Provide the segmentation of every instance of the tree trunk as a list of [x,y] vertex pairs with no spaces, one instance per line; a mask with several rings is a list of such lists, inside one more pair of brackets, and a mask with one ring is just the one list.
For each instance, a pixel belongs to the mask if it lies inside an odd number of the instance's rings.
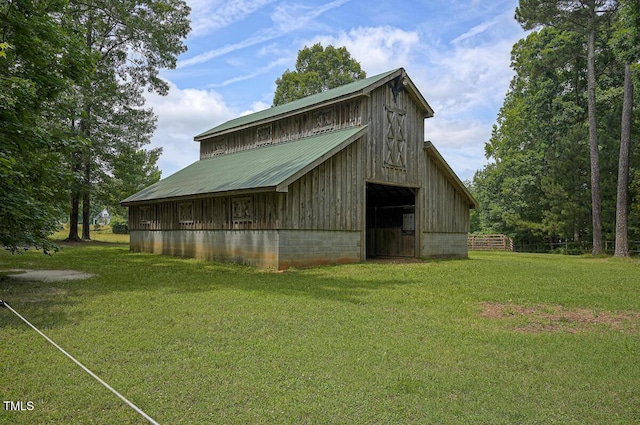
[[621,138],[619,160],[617,191],[616,220],[616,226],[615,249],[614,256],[619,257],[629,257],[628,240],[628,195],[630,156],[631,128],[633,116],[633,82],[631,74],[630,65],[626,63],[625,67],[624,88],[624,95],[621,128]]
[[601,209],[600,181],[599,158],[599,151],[597,129],[596,98],[595,54],[595,41],[596,37],[595,28],[592,27],[588,33],[587,58],[587,78],[588,112],[589,136],[590,154],[591,176],[592,218],[592,222],[593,246],[592,255],[600,255],[604,253],[602,242]]
[[90,193],[91,171],[90,158],[86,158],[84,166],[84,179],[83,202],[83,221],[82,240],[91,240],[90,235],[91,216],[90,211]]
[[[78,234],[79,199],[80,198],[79,191],[76,184],[74,183],[71,189],[71,197],[70,222],[69,237],[65,240],[75,242],[82,241]],[[72,154],[72,169],[74,177],[79,170],[79,160],[76,154]]]
[[69,235],[66,241],[76,242],[81,240],[78,234],[78,226],[79,204],[79,195],[76,191],[72,191],[71,196],[70,226]]

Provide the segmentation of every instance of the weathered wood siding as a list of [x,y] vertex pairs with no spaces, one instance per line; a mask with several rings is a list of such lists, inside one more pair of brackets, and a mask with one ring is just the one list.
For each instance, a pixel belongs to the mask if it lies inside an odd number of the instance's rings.
[[363,229],[364,185],[362,159],[362,139],[353,143],[290,185],[285,201],[285,209],[286,213],[283,217],[282,224],[282,229],[339,230],[351,231]]
[[353,99],[338,104],[315,110],[305,112],[267,124],[257,125],[202,141],[200,145],[200,159],[208,158],[256,148],[262,146],[276,144],[337,130],[363,125],[361,99]]
[[421,190],[420,200],[421,204],[421,228],[423,232],[436,233],[462,233],[466,234],[469,230],[469,205],[443,172],[424,151],[421,155],[424,161],[424,178],[425,184]]
[[241,196],[223,196],[162,202],[131,206],[129,212],[129,226],[131,230],[185,230],[260,229],[274,229],[279,228],[284,196],[282,193],[258,193]]
[[424,183],[420,180],[419,163],[422,158],[422,147],[424,140],[424,113],[405,91],[394,94],[389,85],[384,85],[374,90],[363,102],[366,115],[365,120],[369,123],[368,142],[364,160],[366,165],[366,179],[371,182],[386,183],[418,187]]

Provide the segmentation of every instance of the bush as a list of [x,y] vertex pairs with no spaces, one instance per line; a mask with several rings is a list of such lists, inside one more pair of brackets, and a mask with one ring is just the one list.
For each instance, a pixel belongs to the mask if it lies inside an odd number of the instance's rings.
[[117,234],[129,234],[128,220],[124,218],[120,217],[113,217],[110,222],[112,230],[112,233]]

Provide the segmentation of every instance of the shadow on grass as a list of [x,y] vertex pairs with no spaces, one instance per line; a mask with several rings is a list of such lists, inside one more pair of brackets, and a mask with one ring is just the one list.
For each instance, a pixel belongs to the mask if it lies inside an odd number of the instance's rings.
[[[226,290],[261,293],[273,296],[292,297],[302,297],[357,304],[361,304],[368,294],[379,289],[414,283],[420,275],[424,278],[423,271],[437,263],[419,263],[405,264],[371,263],[321,267],[312,269],[292,270],[279,273],[231,263],[221,263],[149,254],[131,253],[126,245],[91,244],[91,245],[68,246],[61,252],[46,256],[33,252],[13,256],[6,254],[0,255],[0,270],[12,268],[49,269],[70,269],[92,273],[95,277],[85,280],[54,282],[19,282],[6,276],[0,278],[0,299],[5,299],[13,306],[23,309],[28,316],[44,327],[60,326],[82,320],[82,304],[84,299],[108,294],[126,297],[129,292],[154,300],[173,294],[198,293]],[[4,324],[13,327],[22,322],[10,321]]]

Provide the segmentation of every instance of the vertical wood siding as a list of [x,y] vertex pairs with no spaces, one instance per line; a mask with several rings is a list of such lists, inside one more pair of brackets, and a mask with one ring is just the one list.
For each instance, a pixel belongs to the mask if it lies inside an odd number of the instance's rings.
[[290,185],[289,190],[285,197],[287,215],[283,217],[282,228],[287,229],[328,230],[363,230],[362,217],[362,208],[364,208],[364,189],[363,168],[360,162],[362,145],[361,140],[353,143]]
[[[142,205],[131,206],[129,212],[129,225],[131,230],[211,230],[234,229],[275,229],[279,227],[282,213],[282,198],[285,194],[277,193],[249,194],[252,208],[250,217],[240,220],[234,220],[233,213],[233,205],[235,200],[241,197],[215,197],[186,200],[161,202]],[[181,220],[180,213],[180,204],[193,203],[193,215],[191,220]],[[246,199],[247,195],[240,198]]]
[[449,181],[441,170],[427,154],[423,151],[422,155],[425,164],[424,173],[424,179],[426,184],[422,190],[421,202],[422,218],[422,228],[424,232],[443,233],[467,233],[469,230],[469,205],[459,193],[453,184]]
[[309,111],[271,123],[253,126],[249,128],[209,139],[200,142],[200,159],[204,159],[251,149],[261,146],[281,143],[311,136],[317,134],[363,125],[361,102],[358,98],[325,108]]
[[[421,186],[419,167],[424,139],[424,114],[413,101],[406,91],[401,91],[395,99],[391,90],[388,86],[384,85],[374,90],[364,102],[364,108],[370,117],[368,134],[369,140],[366,155],[366,177],[369,181],[386,182],[416,187]],[[405,112],[403,131],[406,145],[405,158],[405,167],[392,166],[385,164],[387,136],[389,124],[386,107]]]

